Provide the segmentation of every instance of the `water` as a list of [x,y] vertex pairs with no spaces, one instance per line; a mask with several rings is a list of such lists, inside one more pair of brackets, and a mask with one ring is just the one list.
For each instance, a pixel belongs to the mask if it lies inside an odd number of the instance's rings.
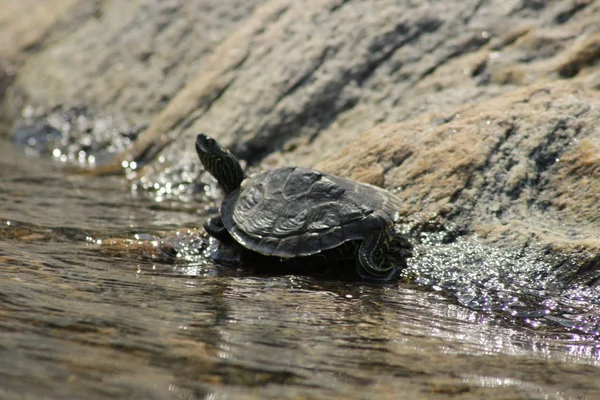
[[[217,266],[205,256],[206,238],[193,230],[171,243],[177,246],[196,246],[198,251],[187,251],[183,257],[155,260],[151,251],[109,246],[110,239],[158,239],[183,226],[200,226],[204,216],[189,210],[205,207],[190,200],[165,204],[130,192],[128,183],[121,178],[91,178],[62,171],[58,162],[23,155],[4,141],[0,147],[0,399],[45,398],[54,399],[99,398],[158,399],[338,399],[459,398],[595,399],[600,391],[600,349],[596,338],[555,324],[541,330],[521,319],[511,319],[472,305],[480,290],[468,287],[474,280],[439,286],[424,281],[435,273],[386,285],[331,281],[309,276],[258,276],[233,267]],[[439,257],[427,261],[432,270],[439,267]]]

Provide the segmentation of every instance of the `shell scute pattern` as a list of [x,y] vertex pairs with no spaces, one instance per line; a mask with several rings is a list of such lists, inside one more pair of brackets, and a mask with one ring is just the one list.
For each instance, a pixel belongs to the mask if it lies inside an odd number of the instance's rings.
[[304,204],[297,202],[290,202],[282,211],[281,218],[278,219],[272,231],[273,236],[280,237],[293,236],[294,233],[303,229],[306,221],[309,210]]
[[[275,199],[269,198],[265,198],[262,202],[253,208],[253,212],[246,216],[238,221],[236,219],[236,224],[246,232],[251,232],[258,237],[271,236],[272,231],[282,211],[282,204]],[[238,210],[237,208],[234,212],[234,218]]]
[[314,184],[322,178],[322,174],[316,171],[311,171],[293,167],[289,167],[274,173],[266,173],[270,181],[280,181],[280,175],[288,175],[283,186],[283,199],[289,201],[309,198],[309,194],[314,188]]
[[338,205],[332,202],[326,202],[328,203],[319,204],[312,208],[308,215],[306,228],[307,230],[316,232],[328,230],[335,227],[339,227],[342,222],[337,206]]
[[387,204],[392,196],[379,188],[353,182],[317,171],[294,167],[289,167],[257,174],[244,180],[239,190],[226,198],[222,206],[223,221],[228,230],[237,241],[250,249],[266,255],[289,257],[314,254],[338,246],[348,240],[362,239],[393,224],[392,210],[393,204]]
[[[235,205],[235,212],[239,215],[246,215],[250,216],[256,213],[256,208],[261,204],[264,199],[264,189],[262,183],[258,183],[255,185],[243,185],[241,189],[245,192],[244,201],[239,203],[240,204]],[[247,182],[244,180],[243,184]]]

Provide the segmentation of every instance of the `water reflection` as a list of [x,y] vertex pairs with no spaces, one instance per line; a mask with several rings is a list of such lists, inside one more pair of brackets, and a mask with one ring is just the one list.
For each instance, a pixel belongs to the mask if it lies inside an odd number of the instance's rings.
[[96,241],[111,237],[137,239],[160,237],[161,232],[202,221],[200,215],[154,207],[151,201],[132,197],[120,181],[74,178],[37,159],[35,163],[3,156],[0,202],[0,235],[0,398],[20,398],[24,393],[35,398],[253,399],[452,398],[593,398],[600,389],[599,350],[596,340],[564,330],[539,330],[497,314],[467,307],[443,286],[439,292],[410,281],[381,285],[326,280],[305,276],[256,276],[232,267],[217,267],[201,253],[207,243],[190,231],[183,231],[177,243],[201,249],[169,262],[153,262],[152,258],[110,251]]

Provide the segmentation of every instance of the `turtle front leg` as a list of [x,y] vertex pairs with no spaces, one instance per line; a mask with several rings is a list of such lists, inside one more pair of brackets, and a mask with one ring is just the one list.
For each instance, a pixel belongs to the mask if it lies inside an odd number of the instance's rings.
[[231,236],[225,227],[220,216],[215,217],[211,218],[204,223],[203,226],[207,233],[221,242],[225,244],[230,244],[234,242],[233,238]]
[[391,240],[391,236],[389,230],[385,230],[377,234],[365,238],[358,247],[357,254],[357,264],[356,266],[358,274],[364,279],[371,280],[389,280],[396,272],[396,268],[391,264],[386,262],[386,255],[389,249],[389,244]]

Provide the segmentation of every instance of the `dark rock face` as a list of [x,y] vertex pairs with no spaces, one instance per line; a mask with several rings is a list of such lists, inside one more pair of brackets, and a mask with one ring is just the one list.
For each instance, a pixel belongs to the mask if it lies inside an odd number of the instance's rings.
[[[538,254],[546,272],[561,281],[594,285],[598,280],[600,201],[600,134],[598,130],[600,75],[600,1],[420,1],[400,2],[388,0],[354,1],[329,0],[279,1],[214,1],[168,2],[153,0],[123,4],[97,2],[94,13],[81,13],[70,32],[50,43],[46,42],[22,66],[6,98],[12,108],[26,103],[41,107],[42,115],[58,106],[73,107],[81,103],[130,123],[148,125],[129,149],[96,171],[106,173],[120,172],[133,161],[146,167],[137,171],[136,187],[155,188],[191,182],[198,175],[193,145],[195,134],[204,130],[251,164],[266,167],[288,164],[311,166],[393,189],[406,201],[405,215],[424,213],[441,218],[440,226],[452,224],[465,239],[478,238],[487,245]],[[15,51],[0,47],[0,55],[16,60]]]

